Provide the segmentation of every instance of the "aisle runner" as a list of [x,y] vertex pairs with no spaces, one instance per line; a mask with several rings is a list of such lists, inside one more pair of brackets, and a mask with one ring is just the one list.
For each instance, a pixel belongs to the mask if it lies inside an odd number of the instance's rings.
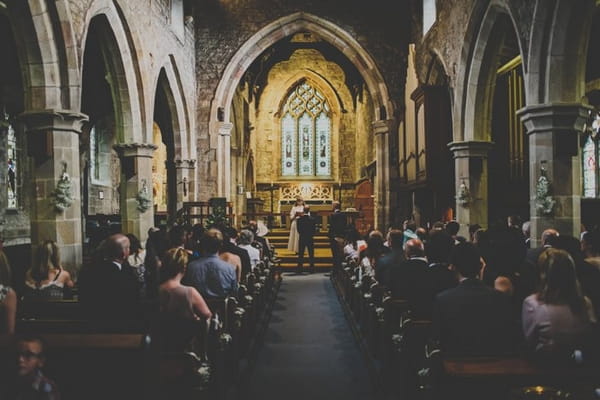
[[264,345],[260,348],[254,371],[250,378],[250,385],[247,399],[258,400],[282,399],[287,400],[327,400],[331,399],[358,400],[368,400],[372,398],[369,376],[358,348],[353,338],[329,278],[322,273],[310,275],[298,276],[284,274],[282,284],[264,340]]

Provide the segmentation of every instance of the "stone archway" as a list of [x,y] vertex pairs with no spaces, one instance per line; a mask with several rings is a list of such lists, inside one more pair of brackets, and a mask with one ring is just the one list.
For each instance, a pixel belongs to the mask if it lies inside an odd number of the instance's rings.
[[[458,220],[465,230],[467,225],[476,223],[487,228],[488,222],[489,177],[488,170],[488,155],[494,144],[492,140],[493,131],[492,126],[495,90],[497,81],[498,66],[507,62],[501,59],[501,51],[508,37],[514,37],[515,52],[524,60],[522,44],[518,34],[507,34],[518,31],[512,11],[505,1],[495,0],[484,9],[479,8],[471,21],[468,33],[474,35],[474,41],[469,39],[465,45],[472,46],[464,51],[462,61],[463,75],[459,75],[453,119],[455,123],[454,142],[449,146],[454,153],[456,169],[457,203],[456,208]],[[477,24],[477,13],[481,13],[481,24]],[[522,79],[527,80],[527,72],[523,71]],[[513,110],[512,117],[516,118]],[[461,117],[456,116],[457,111]]]
[[[316,33],[337,48],[353,62],[364,78],[375,105],[374,109],[376,113],[372,118],[377,121],[381,116],[378,111],[384,109],[386,115],[394,115],[394,106],[390,99],[385,82],[374,61],[370,56],[350,34],[332,23],[308,13],[298,12],[273,22],[256,33],[239,49],[225,69],[218,86],[211,107],[209,129],[212,135],[228,136],[224,133],[228,128],[231,110],[231,102],[240,78],[252,62],[266,49],[275,43],[284,35],[288,35],[302,31],[310,31]],[[219,164],[219,193],[224,193],[224,188],[229,186],[229,179],[222,173],[226,170],[229,163],[228,157],[221,157]],[[227,148],[230,146],[224,145],[218,148]]]

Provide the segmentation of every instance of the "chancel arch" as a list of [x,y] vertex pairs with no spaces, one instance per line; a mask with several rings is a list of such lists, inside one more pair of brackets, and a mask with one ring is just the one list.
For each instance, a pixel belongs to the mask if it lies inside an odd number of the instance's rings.
[[[328,21],[305,12],[298,12],[274,21],[257,32],[240,47],[225,69],[215,93],[211,106],[209,125],[211,147],[217,150],[217,154],[227,154],[218,160],[217,192],[222,195],[231,187],[231,176],[228,171],[231,164],[228,150],[229,146],[231,123],[231,102],[237,87],[248,68],[283,37],[288,37],[304,32],[316,34],[325,42],[337,49],[356,69],[363,83],[354,88],[356,93],[365,89],[373,103],[369,117],[371,125],[374,121],[395,116],[395,107],[388,93],[387,85],[376,64],[368,53],[348,32]],[[382,186],[386,184],[388,161],[383,151],[388,141],[382,139],[377,153],[381,163],[380,173],[378,179]],[[384,190],[380,189],[381,214],[384,215],[389,204]],[[352,168],[348,168],[348,177],[354,180],[354,174],[349,175]],[[385,132],[389,131],[386,120],[383,125]],[[369,132],[364,133],[369,135],[373,128],[369,127]],[[257,170],[257,180],[261,172]]]

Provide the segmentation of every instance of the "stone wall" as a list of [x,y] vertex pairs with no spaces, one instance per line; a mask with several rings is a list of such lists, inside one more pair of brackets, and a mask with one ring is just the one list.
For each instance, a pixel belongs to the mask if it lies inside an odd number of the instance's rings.
[[[207,149],[216,147],[209,139],[209,126],[211,103],[221,76],[229,61],[238,49],[256,32],[273,21],[299,11],[306,12],[335,23],[339,28],[353,36],[374,59],[386,82],[392,101],[400,105],[403,98],[405,51],[403,44],[408,35],[408,13],[381,13],[382,8],[374,4],[356,0],[343,2],[330,1],[276,0],[265,1],[253,0],[242,2],[204,2],[198,5],[195,16],[196,25],[197,49],[196,57],[198,88],[198,108],[197,119],[199,139],[197,147],[206,149],[199,157],[199,170],[207,186],[206,190],[201,189],[200,196],[205,198],[211,191],[216,192],[216,152]],[[273,172],[264,169],[261,173],[268,176]],[[375,2],[386,6],[386,2],[380,0]],[[354,172],[348,170],[343,173],[350,175]],[[265,131],[260,133],[268,136],[269,132]]]
[[[464,70],[465,57],[469,50],[463,47],[471,45],[475,42],[480,25],[488,3],[476,0],[437,1],[437,20],[427,33],[423,36],[420,0],[413,0],[413,18],[412,41],[416,46],[416,52],[415,63],[420,82],[426,82],[431,60],[434,54],[439,57],[449,79],[449,86],[455,90],[459,73]],[[516,24],[516,35],[521,43],[522,55],[525,61],[528,53],[529,44],[535,1],[511,0],[500,0],[498,6],[513,17]]]

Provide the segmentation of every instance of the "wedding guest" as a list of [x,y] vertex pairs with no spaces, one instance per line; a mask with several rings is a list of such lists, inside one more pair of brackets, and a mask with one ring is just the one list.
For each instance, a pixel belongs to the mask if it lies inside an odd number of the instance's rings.
[[13,334],[15,330],[15,324],[17,304],[17,297],[15,292],[11,287],[11,272],[10,265],[6,256],[3,251],[3,238],[0,237],[0,333],[4,333]]
[[541,273],[541,283],[540,290],[525,299],[522,310],[522,324],[524,336],[531,349],[538,353],[568,354],[580,346],[584,346],[592,324],[596,322],[592,305],[589,299],[582,294],[576,274],[573,260],[566,251],[552,248],[542,253],[539,258],[539,266]]
[[69,272],[63,269],[61,265],[59,249],[56,243],[51,240],[46,240],[38,246],[31,269],[27,270],[24,291],[24,297],[31,299],[63,299],[65,296],[65,290],[74,286],[74,283]]

